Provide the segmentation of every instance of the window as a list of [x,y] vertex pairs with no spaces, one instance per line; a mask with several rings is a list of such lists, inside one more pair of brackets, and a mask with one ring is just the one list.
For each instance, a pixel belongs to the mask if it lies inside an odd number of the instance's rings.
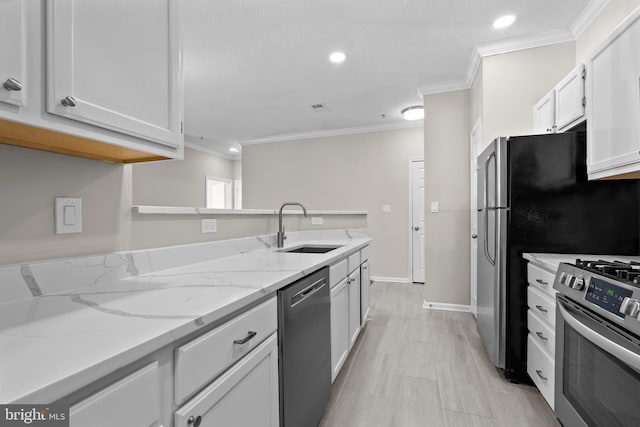
[[225,209],[230,209],[233,207],[232,202],[233,195],[232,190],[232,182],[231,180],[219,178],[211,176],[206,176],[206,208]]

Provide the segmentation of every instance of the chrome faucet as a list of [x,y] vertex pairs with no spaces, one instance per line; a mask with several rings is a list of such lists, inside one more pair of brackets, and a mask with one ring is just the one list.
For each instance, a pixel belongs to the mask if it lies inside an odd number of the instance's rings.
[[301,203],[295,202],[284,202],[280,208],[279,213],[279,229],[277,233],[277,247],[281,249],[284,245],[285,235],[283,222],[282,215],[284,207],[290,205],[295,205],[300,206],[303,210],[304,216],[307,217],[307,212],[305,207]]

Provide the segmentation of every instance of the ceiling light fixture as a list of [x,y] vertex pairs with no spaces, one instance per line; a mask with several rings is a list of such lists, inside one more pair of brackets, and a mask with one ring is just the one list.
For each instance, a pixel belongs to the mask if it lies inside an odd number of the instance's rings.
[[419,120],[424,118],[424,111],[423,106],[412,106],[404,109],[400,112],[405,120]]
[[516,18],[516,16],[511,14],[509,15],[505,15],[498,18],[493,22],[493,27],[496,29],[501,29],[507,27],[511,25],[515,22]]
[[334,63],[343,63],[346,58],[346,57],[345,53],[339,51],[337,52],[333,52],[329,57],[330,61]]
[[235,147],[231,147],[230,149],[229,147],[229,151],[234,153],[238,153],[239,151],[239,149]]

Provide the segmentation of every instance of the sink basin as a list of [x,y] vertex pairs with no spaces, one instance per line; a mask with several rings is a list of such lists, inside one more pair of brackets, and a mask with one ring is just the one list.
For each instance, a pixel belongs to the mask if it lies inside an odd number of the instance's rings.
[[293,253],[306,253],[321,254],[326,253],[341,247],[341,246],[306,245],[300,246],[295,248],[282,250],[282,252]]

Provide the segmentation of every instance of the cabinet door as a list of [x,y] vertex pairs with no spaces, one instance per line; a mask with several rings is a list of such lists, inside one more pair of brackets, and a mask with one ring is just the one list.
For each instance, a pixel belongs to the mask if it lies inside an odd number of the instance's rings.
[[552,90],[544,96],[539,102],[534,105],[533,110],[533,130],[535,134],[554,133],[555,119],[555,94],[554,90]]
[[0,3],[0,59],[0,102],[21,106],[24,106],[27,88],[26,75],[26,8],[25,0],[5,0]]
[[640,8],[623,22],[587,62],[586,86],[587,90],[587,151],[588,171],[591,179],[640,171],[640,104],[640,56],[638,52],[640,45]]
[[161,403],[159,375],[159,366],[157,362],[153,363],[74,405],[70,409],[70,427],[77,427],[91,426],[96,427],[107,427],[118,426],[122,427],[161,426]]
[[361,280],[360,270],[359,268],[348,276],[349,300],[349,338],[350,336],[349,348],[351,349],[357,338],[360,331],[361,320],[360,309],[361,300],[360,296]]
[[203,427],[223,426],[228,427],[279,427],[278,363],[277,334],[273,335],[227,371],[218,379],[189,401],[175,413],[175,427],[192,427],[196,425]]
[[178,2],[174,0],[101,1],[97,0],[52,0],[47,3],[47,112],[173,147],[181,145],[182,79]]
[[584,65],[582,64],[572,70],[555,88],[555,124],[559,130],[563,130],[584,116],[585,112],[584,81]]
[[345,277],[341,282],[331,289],[330,293],[331,311],[331,354],[332,376],[332,382],[335,380],[347,357],[349,349],[349,299],[347,281]]
[[367,261],[363,262],[361,266],[361,302],[360,306],[361,320],[361,325],[365,324],[369,312],[370,290],[370,263],[367,259]]

